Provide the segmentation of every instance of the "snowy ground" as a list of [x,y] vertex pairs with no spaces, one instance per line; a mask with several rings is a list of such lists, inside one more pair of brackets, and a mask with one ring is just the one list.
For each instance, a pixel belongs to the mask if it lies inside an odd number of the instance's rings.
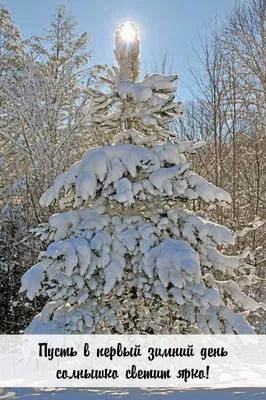
[[101,400],[113,400],[117,399],[132,400],[140,399],[147,400],[164,398],[164,400],[181,400],[179,399],[190,400],[266,400],[266,388],[242,388],[218,389],[214,390],[208,389],[202,390],[192,390],[162,389],[138,389],[134,388],[128,389],[125,388],[113,389],[51,389],[41,390],[29,388],[18,388],[12,389],[8,388],[2,389],[0,387],[0,400],[7,399],[38,400],[82,400],[88,399],[92,400],[96,399]]

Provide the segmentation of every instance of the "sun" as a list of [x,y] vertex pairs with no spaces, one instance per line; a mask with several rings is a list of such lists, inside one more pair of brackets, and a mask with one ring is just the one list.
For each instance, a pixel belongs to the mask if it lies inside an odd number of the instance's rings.
[[121,27],[121,35],[122,39],[126,41],[127,42],[134,41],[136,38],[137,33],[134,24],[127,22],[128,23],[124,23]]

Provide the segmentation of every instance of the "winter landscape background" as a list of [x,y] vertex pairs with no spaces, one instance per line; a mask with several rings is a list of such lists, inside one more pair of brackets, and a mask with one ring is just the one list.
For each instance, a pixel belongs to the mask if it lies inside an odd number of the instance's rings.
[[[103,64],[93,61],[93,36],[81,30],[68,5],[58,5],[41,36],[24,37],[6,4],[0,11],[0,202],[1,206],[0,259],[0,330],[1,334],[20,333],[140,333],[145,334],[266,333],[265,247],[265,186],[266,182],[265,133],[265,83],[266,4],[265,0],[253,0],[233,4],[224,11],[222,19],[213,15],[205,31],[201,30],[191,47],[193,54],[187,61],[181,99],[178,89],[179,76],[175,66],[179,53],[172,50],[174,27],[158,32],[161,41],[164,36],[164,46],[155,58],[146,54],[142,65],[142,42],[145,36],[134,17],[134,5],[130,4],[130,22],[117,23],[112,48],[105,49],[109,54]],[[198,395],[196,391],[179,392],[89,391],[95,395],[111,395],[120,397],[165,395],[186,398]],[[0,392],[0,398],[60,395],[72,395],[70,391],[7,390]],[[222,398],[266,396],[261,389],[234,390],[216,392]],[[178,12],[178,3],[168,2]],[[205,390],[204,399],[211,393]]]

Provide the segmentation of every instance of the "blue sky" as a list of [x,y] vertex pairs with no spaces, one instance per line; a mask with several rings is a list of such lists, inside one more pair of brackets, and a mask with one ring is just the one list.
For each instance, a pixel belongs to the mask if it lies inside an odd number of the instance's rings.
[[189,75],[186,69],[187,61],[195,65],[195,56],[192,43],[197,47],[199,46],[198,34],[204,35],[206,25],[211,27],[216,14],[222,22],[230,8],[235,4],[237,0],[67,0],[5,0],[4,4],[12,14],[14,21],[20,29],[24,38],[43,34],[44,30],[48,25],[55,8],[62,3],[67,3],[70,9],[75,15],[79,23],[78,29],[81,33],[88,30],[91,34],[91,41],[88,47],[92,53],[91,64],[101,63],[112,64],[114,60],[112,52],[114,45],[114,32],[121,22],[132,21],[139,25],[141,42],[141,55],[142,67],[145,72],[151,71],[155,59],[160,59],[167,45],[169,55],[173,58],[174,72],[181,74],[179,96],[185,100],[190,96],[185,84],[189,81]]

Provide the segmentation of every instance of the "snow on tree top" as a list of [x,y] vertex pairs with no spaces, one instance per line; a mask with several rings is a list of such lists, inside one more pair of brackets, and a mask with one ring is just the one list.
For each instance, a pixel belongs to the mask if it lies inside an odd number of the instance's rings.
[[80,161],[71,166],[68,171],[59,175],[52,186],[43,195],[40,200],[41,205],[48,206],[58,199],[61,208],[71,205],[79,207],[88,201],[92,202],[102,196],[110,202],[116,202],[128,206],[140,201],[151,201],[155,198],[167,199],[168,197],[186,199],[200,199],[222,205],[230,203],[231,199],[228,193],[221,189],[214,186],[190,170],[184,154],[186,152],[195,152],[195,146],[193,142],[177,143],[167,143],[157,144],[150,150],[139,146],[128,144],[119,144],[89,149]]
[[[169,75],[164,75],[156,73],[150,75],[146,75],[143,80],[137,81],[140,74],[139,68],[140,64],[139,55],[139,41],[137,29],[134,24],[127,24],[126,28],[123,24],[116,33],[116,47],[114,52],[118,65],[106,70],[107,74],[101,77],[102,83],[108,86],[108,89],[88,88],[88,91],[91,96],[88,104],[83,111],[89,124],[93,124],[106,133],[110,133],[114,136],[122,129],[124,130],[134,128],[142,132],[143,135],[154,135],[158,138],[167,138],[177,135],[169,129],[169,123],[177,117],[180,117],[185,113],[180,101],[176,100],[175,94],[177,87],[174,83],[179,79],[179,75],[175,74]],[[126,40],[123,34],[125,28],[130,30],[131,34],[131,41]]]
[[[172,121],[177,117],[180,117],[185,113],[180,101],[174,101],[176,88],[173,82],[179,79],[179,75],[170,75],[166,76],[158,74],[153,74],[138,82],[120,81],[120,70],[114,67],[113,71],[108,70],[110,80],[105,80],[112,89],[111,93],[106,93],[102,91],[94,89],[89,90],[92,96],[89,105],[83,109],[88,122],[99,124],[106,129],[112,129],[117,125],[117,121],[124,123],[130,118],[132,124],[137,126],[140,122],[143,128],[146,133],[152,129],[157,135],[162,137],[175,136],[174,132],[169,131],[167,124]],[[126,99],[130,103],[130,107],[127,108],[118,102]],[[112,105],[115,111],[105,112]]]
[[[115,34],[115,43],[116,47],[114,51],[114,54],[120,68],[120,79],[124,81],[136,81],[139,75],[139,68],[140,64],[139,55],[139,45],[140,43],[138,35],[138,31],[136,27],[133,23],[122,24]],[[127,30],[131,37],[125,38],[125,36]],[[131,40],[124,40],[129,39]]]

